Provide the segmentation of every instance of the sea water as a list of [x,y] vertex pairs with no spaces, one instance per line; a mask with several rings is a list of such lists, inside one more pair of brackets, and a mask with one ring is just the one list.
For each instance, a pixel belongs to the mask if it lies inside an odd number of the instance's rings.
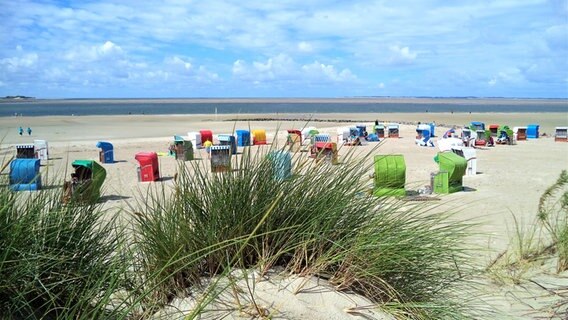
[[423,102],[381,100],[360,102],[354,99],[335,102],[332,98],[324,102],[320,101],[312,102],[304,100],[297,102],[290,101],[256,102],[252,99],[242,102],[197,101],[190,99],[173,99],[169,101],[165,99],[79,99],[57,100],[32,100],[15,102],[7,100],[0,102],[0,116],[38,116],[103,115],[152,114],[157,115],[180,114],[226,114],[253,113],[257,114],[294,113],[390,113],[398,112],[411,113],[431,112],[436,113],[454,112],[458,113],[471,112],[479,113],[498,112],[505,113],[518,112],[522,113],[533,112],[568,112],[568,100],[549,99],[545,100],[519,100],[523,103],[508,99],[501,101],[489,100],[484,102],[477,99],[464,99],[447,101],[432,99],[427,103]]

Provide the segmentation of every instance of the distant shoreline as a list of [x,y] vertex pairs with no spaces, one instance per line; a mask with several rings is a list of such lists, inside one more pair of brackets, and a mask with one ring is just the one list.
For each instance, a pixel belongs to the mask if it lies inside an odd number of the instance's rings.
[[26,98],[1,98],[0,103],[20,102],[38,104],[48,103],[73,104],[105,103],[118,104],[147,103],[146,102],[167,104],[170,103],[186,103],[190,104],[195,103],[288,103],[292,104],[297,103],[347,103],[351,104],[364,103],[391,103],[395,104],[399,103],[403,104],[407,103],[422,104],[434,103],[439,104],[453,104],[458,103],[470,105],[503,104],[532,104],[539,102],[556,105],[568,105],[568,99],[560,98],[453,98],[437,97],[433,98],[421,97],[360,97],[338,98],[115,98],[104,98],[100,99],[96,98],[48,99],[40,99],[30,97]]

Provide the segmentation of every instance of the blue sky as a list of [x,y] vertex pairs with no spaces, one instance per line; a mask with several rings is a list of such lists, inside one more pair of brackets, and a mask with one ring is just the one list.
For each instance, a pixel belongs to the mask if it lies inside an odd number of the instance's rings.
[[453,1],[431,0],[369,1],[297,0],[212,0],[192,1],[172,0],[156,5],[156,1],[133,0],[113,1],[52,1],[0,0],[0,95],[27,95],[42,98],[157,97],[334,97],[357,96],[478,96],[568,98],[568,0],[473,0]]

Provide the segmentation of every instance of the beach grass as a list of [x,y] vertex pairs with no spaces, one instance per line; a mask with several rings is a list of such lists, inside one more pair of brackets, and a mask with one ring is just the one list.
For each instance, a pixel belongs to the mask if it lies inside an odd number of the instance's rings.
[[[328,280],[337,290],[362,294],[380,306],[396,310],[408,317],[425,319],[468,316],[462,299],[451,299],[471,273],[469,251],[463,246],[470,225],[455,220],[449,223],[450,213],[437,214],[428,211],[423,203],[414,204],[387,197],[374,197],[369,194],[370,187],[366,180],[372,167],[365,162],[366,158],[346,161],[339,167],[317,162],[295,154],[292,177],[283,180],[275,178],[274,166],[264,153],[245,148],[230,172],[213,174],[199,162],[180,166],[174,192],[170,194],[159,188],[144,196],[135,212],[136,227],[135,236],[142,260],[141,269],[148,281],[147,286],[156,305],[164,305],[174,298],[186,295],[189,289],[202,286],[204,279],[227,274],[235,269],[256,269],[263,275],[276,268],[287,274],[314,276]],[[273,146],[270,151],[284,151]]]
[[60,188],[33,192],[12,192],[7,186],[7,176],[1,175],[0,193],[0,312],[5,319],[79,319],[106,318],[120,313],[119,308],[109,309],[113,293],[127,286],[127,259],[120,254],[124,239],[121,229],[116,228],[113,219],[101,220],[102,211],[95,205],[82,205],[72,202],[64,205],[61,201],[62,193]]

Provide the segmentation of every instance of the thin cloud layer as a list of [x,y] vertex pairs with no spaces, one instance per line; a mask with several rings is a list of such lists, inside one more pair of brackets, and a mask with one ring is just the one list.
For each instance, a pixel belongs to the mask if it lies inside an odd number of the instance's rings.
[[519,0],[442,2],[409,0],[389,3],[382,1],[313,1],[283,0],[275,3],[257,0],[241,2],[230,0],[197,1],[169,0],[158,5],[149,1],[47,1],[22,0],[3,3],[0,20],[0,95],[24,94],[40,97],[155,97],[326,96],[484,96],[568,98],[568,6],[565,1]]

